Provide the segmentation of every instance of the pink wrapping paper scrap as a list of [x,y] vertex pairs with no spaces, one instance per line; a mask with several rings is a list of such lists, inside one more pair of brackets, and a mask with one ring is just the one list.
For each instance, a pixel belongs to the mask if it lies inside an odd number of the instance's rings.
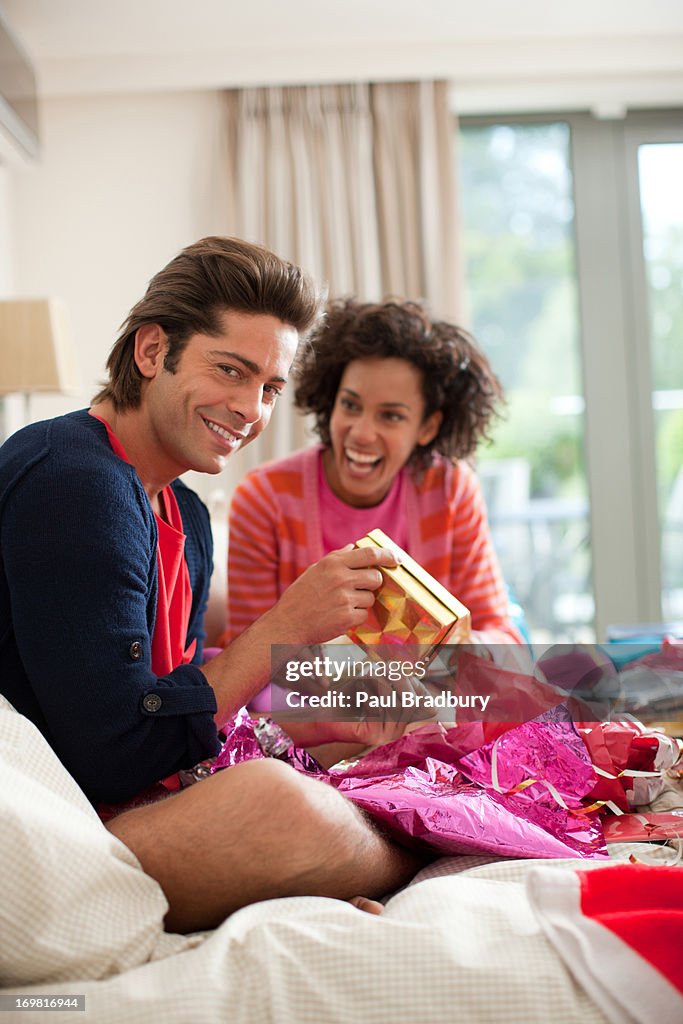
[[[481,733],[467,727],[447,728],[435,722],[373,751],[344,770],[341,766],[325,771],[309,753],[295,746],[285,732],[269,719],[252,720],[243,708],[233,719],[224,747],[215,762],[214,771],[255,757],[278,756],[297,769],[335,786],[403,843],[426,845],[443,854],[483,852],[504,856],[569,857],[595,858],[607,855],[598,815],[572,814],[560,806],[542,786],[537,794],[503,794],[485,786],[488,755],[484,746],[481,758],[468,761],[467,771],[481,776],[482,782],[469,781],[457,767],[458,758],[472,752],[471,743],[481,741]],[[498,778],[508,781],[519,777],[518,769],[507,761],[522,758],[539,770],[541,766],[540,750],[551,759],[547,724],[509,741],[497,757]],[[565,755],[559,758],[560,767],[549,770],[568,804],[579,801],[565,775],[567,768]],[[578,789],[587,785],[584,762]]]
[[[504,669],[495,663],[473,655],[464,650],[459,654],[457,673],[457,691],[462,696],[490,695],[485,724],[490,732],[490,739],[522,722],[532,720],[566,700],[566,694],[558,690],[546,681],[520,671],[515,672]],[[473,707],[458,708],[458,723],[473,722],[482,718],[482,713],[474,703]]]
[[[573,720],[599,720],[606,716],[609,706],[598,699],[598,683],[604,680],[608,672],[603,663],[608,663],[614,677],[614,666],[606,656],[597,664],[592,649],[585,650],[573,645],[565,653],[552,657],[546,656],[538,662],[535,675],[504,669],[498,665],[464,651],[458,656],[457,689],[460,696],[489,695],[490,701],[484,716],[475,702],[471,707],[458,708],[457,717],[459,725],[481,719],[490,739],[521,723],[533,720],[559,706],[567,708]],[[586,691],[574,691],[579,686],[586,686]]]
[[283,729],[269,718],[252,719],[247,709],[243,706],[236,713],[228,724],[224,727],[225,739],[222,748],[211,769],[211,774],[221,769],[250,760],[267,757],[272,757],[285,760],[298,770],[309,774],[325,776],[326,772],[314,757],[305,749],[297,747]]
[[442,854],[468,854],[479,852],[511,857],[572,857],[595,858],[607,855],[599,823],[585,815],[570,817],[558,807],[555,813],[542,812],[532,816],[530,805],[521,805],[515,798],[484,789],[468,781],[452,766],[427,758],[422,769],[412,765],[403,771],[383,778],[337,778],[337,788],[403,842],[409,837],[415,844],[426,845]]
[[583,810],[582,799],[593,789],[595,776],[583,742],[571,722],[551,714],[547,720],[525,723],[458,761],[458,767],[468,779],[498,794],[508,808],[537,826],[544,832],[562,840],[577,856],[605,853],[601,830],[593,816]]
[[663,639],[660,651],[645,655],[629,664],[629,668],[636,666],[646,666],[656,670],[660,669],[664,671],[683,671],[683,640],[672,636],[668,636]]
[[459,760],[458,767],[472,781],[501,792],[508,792],[532,780],[537,780],[518,794],[521,799],[559,807],[557,794],[568,808],[581,808],[581,801],[594,787],[596,778],[583,741],[569,721],[556,720],[526,722]]
[[634,842],[639,841],[656,842],[683,838],[683,811],[675,811],[669,812],[649,813],[629,813],[618,816],[612,815],[603,821],[603,826],[608,842]]
[[465,730],[434,721],[405,734],[397,740],[372,749],[360,757],[346,762],[337,770],[336,766],[330,770],[333,775],[342,774],[346,777],[358,777],[388,775],[413,765],[422,765],[428,756],[451,764],[457,758],[480,746],[483,741],[483,733],[479,723],[475,723],[473,729],[468,725]]
[[251,719],[247,710],[244,706],[239,709],[230,722],[225,726],[224,731],[226,738],[212,768],[212,773],[222,768],[228,767],[242,762],[266,756],[257,738],[255,728],[257,724],[256,720]]

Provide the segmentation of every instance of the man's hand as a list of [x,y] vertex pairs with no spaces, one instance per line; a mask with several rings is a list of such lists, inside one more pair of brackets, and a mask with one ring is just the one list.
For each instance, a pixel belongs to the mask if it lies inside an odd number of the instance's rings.
[[398,562],[394,553],[386,548],[357,548],[349,546],[332,552],[306,570],[285,592],[272,610],[264,615],[260,621],[265,624],[267,619],[272,643],[308,644],[328,641],[363,623],[375,598],[375,591],[381,586],[382,578],[378,566],[396,567]]
[[238,637],[219,655],[203,667],[203,672],[216,693],[218,704],[215,720],[221,728],[238,707],[247,704],[272,676],[272,646],[290,644],[301,646],[326,642],[363,623],[382,579],[378,566],[395,567],[399,563],[393,551],[381,548],[355,548],[351,545],[331,553],[309,568],[288,588],[274,607],[263,615]]

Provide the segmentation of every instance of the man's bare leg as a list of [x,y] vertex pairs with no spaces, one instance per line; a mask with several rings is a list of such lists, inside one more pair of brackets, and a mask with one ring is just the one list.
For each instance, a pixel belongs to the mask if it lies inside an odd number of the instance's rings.
[[349,900],[360,894],[372,898],[380,897],[407,882],[425,860],[394,844],[373,829],[362,813],[349,801],[325,783],[304,776],[279,761],[266,759],[239,764],[160,802],[125,812],[106,826],[136,854],[146,872],[159,882],[170,904],[165,924],[168,930],[184,932],[214,927],[240,907],[265,899],[297,895],[320,895]]

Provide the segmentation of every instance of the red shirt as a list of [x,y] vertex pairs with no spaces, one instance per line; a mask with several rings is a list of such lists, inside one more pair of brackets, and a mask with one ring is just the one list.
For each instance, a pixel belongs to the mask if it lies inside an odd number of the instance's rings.
[[156,614],[151,653],[152,669],[157,676],[165,675],[181,664],[187,664],[192,660],[196,647],[195,639],[187,650],[185,646],[192,602],[192,592],[187,565],[184,555],[185,539],[179,508],[173,490],[168,485],[161,493],[159,498],[164,507],[165,519],[155,512],[158,532],[157,560],[158,568],[158,590]]

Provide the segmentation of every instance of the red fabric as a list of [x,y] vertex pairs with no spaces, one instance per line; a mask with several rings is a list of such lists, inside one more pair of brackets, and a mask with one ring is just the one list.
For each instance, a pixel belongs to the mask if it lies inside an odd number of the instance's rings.
[[157,515],[158,539],[158,593],[155,626],[152,642],[152,669],[157,676],[165,675],[181,664],[187,664],[192,660],[196,647],[195,640],[186,651],[185,646],[192,602],[192,593],[188,570],[184,554],[185,540],[179,508],[173,491],[167,486],[159,497],[164,503],[167,521]]
[[585,872],[578,872],[581,890],[581,911],[613,933],[664,975],[673,986],[683,993],[683,868],[625,864],[607,868],[600,868]]

